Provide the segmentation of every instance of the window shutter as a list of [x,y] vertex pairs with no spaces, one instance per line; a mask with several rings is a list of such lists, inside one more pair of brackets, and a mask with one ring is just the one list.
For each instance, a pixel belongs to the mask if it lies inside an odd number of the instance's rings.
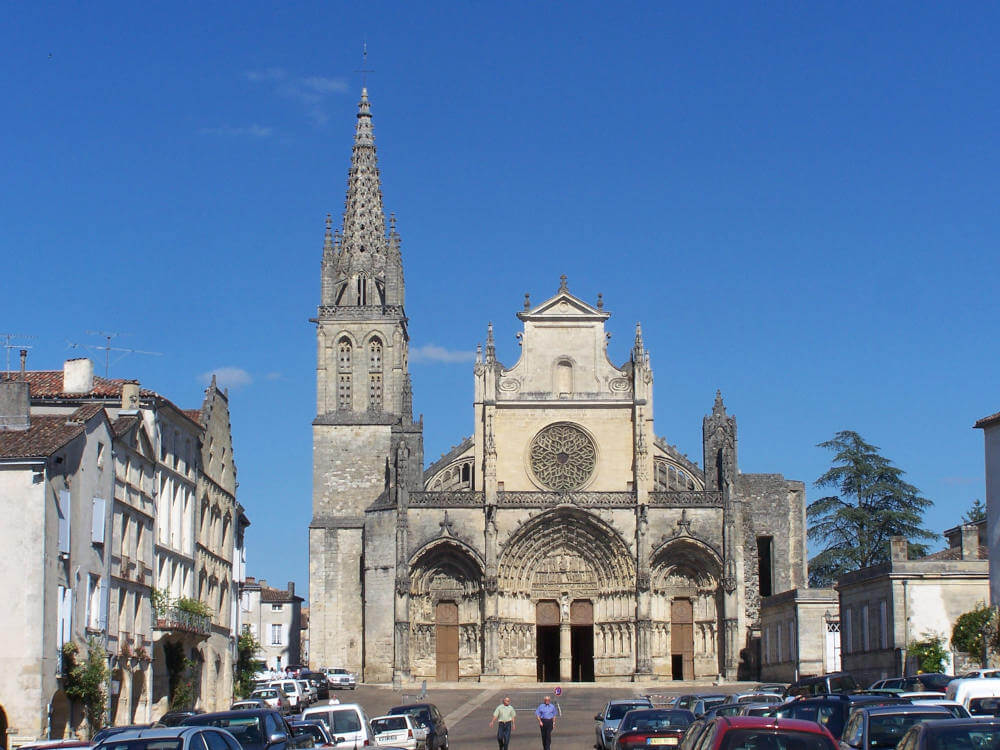
[[92,543],[97,544],[103,544],[105,535],[105,500],[102,498],[94,497],[92,501]]
[[59,611],[59,643],[60,647],[67,642],[72,640],[72,608],[73,594],[72,589],[60,586],[58,607]]
[[100,598],[99,629],[106,632],[108,628],[109,608],[109,587],[107,582],[102,579],[100,583]]
[[68,555],[70,551],[70,528],[71,496],[69,490],[64,490],[59,493],[57,509],[59,518],[58,541],[58,552]]

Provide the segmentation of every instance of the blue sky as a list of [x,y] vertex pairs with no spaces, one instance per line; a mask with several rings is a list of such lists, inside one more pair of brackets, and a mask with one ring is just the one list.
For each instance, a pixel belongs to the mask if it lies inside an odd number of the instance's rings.
[[4,139],[0,143],[0,245],[4,303],[0,331],[31,335],[30,368],[53,368],[100,340],[86,331],[116,330],[115,346],[161,352],[113,360],[111,376],[136,378],[185,407],[198,407],[207,374],[217,370],[230,389],[240,500],[250,513],[250,574],[306,587],[315,353],[314,327],[324,215],[342,211],[360,77],[362,40],[368,39],[370,90],[386,208],[397,213],[406,273],[416,411],[424,414],[428,463],[472,431],[472,352],[494,320],[502,362],[517,360],[516,318],[526,291],[538,302],[554,293],[564,272],[572,292],[589,302],[604,293],[614,361],[626,360],[636,320],[642,322],[655,373],[656,432],[700,462],[701,422],[718,387],[738,420],[740,470],[781,473],[810,485],[828,467],[830,455],[815,446],[841,429],[854,429],[881,448],[935,504],[925,521],[934,532],[950,527],[984,490],[982,437],[973,420],[1000,409],[998,330],[1000,66],[997,4],[863,3],[105,3],[9,4],[0,31]]

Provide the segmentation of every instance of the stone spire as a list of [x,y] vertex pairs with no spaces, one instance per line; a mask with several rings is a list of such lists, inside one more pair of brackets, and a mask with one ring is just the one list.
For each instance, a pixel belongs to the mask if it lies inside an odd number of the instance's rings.
[[644,345],[641,327],[641,323],[636,322],[636,329],[633,352],[633,361],[638,364],[644,363],[645,355]]
[[726,416],[726,410],[723,401],[721,390],[717,389],[712,411],[712,416]]
[[485,360],[487,365],[491,366],[496,364],[496,359],[494,335],[492,322],[489,322],[488,327],[486,344],[485,349]]
[[[401,304],[402,280],[398,235],[387,236],[379,173],[368,93],[364,88],[359,102],[342,226],[342,231],[330,235],[328,226],[323,259],[330,258],[326,272],[335,277],[324,287],[330,289],[334,299],[324,300],[324,304],[366,305]],[[394,300],[386,300],[386,274],[392,277],[391,284]],[[328,246],[333,252],[327,255]]]

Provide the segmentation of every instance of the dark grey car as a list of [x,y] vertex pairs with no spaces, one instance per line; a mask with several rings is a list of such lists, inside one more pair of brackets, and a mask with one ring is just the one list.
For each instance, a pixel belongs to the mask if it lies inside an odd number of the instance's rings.
[[970,719],[928,720],[911,727],[899,744],[900,750],[986,750],[1000,746],[1000,719]]
[[913,725],[925,720],[942,719],[952,719],[952,713],[943,707],[899,704],[859,708],[852,712],[844,729],[839,743],[841,750],[891,750],[896,747],[902,738]]

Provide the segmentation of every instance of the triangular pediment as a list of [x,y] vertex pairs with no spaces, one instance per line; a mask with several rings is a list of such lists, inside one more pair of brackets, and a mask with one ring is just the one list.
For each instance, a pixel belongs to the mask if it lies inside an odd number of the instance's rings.
[[569,319],[602,321],[610,317],[610,313],[590,305],[567,291],[560,291],[556,295],[529,309],[518,313],[518,317],[521,321],[555,319]]

